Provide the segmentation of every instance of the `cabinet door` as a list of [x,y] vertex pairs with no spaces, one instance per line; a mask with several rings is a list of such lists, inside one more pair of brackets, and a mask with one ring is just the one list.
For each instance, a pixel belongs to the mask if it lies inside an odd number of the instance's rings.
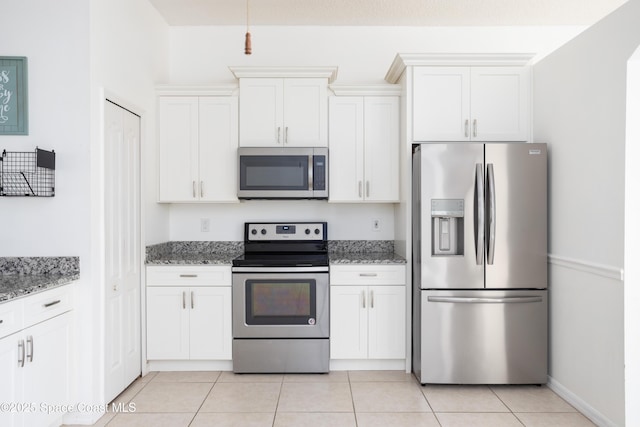
[[239,83],[240,93],[240,141],[239,146],[277,146],[282,145],[284,136],[283,121],[283,80],[279,78],[241,78]]
[[183,287],[147,287],[147,359],[152,360],[170,360],[189,359],[189,322],[188,299],[189,288]]
[[[26,353],[26,359],[23,371],[24,388],[22,402],[29,402],[44,403],[48,405],[70,405],[70,374],[73,361],[71,349],[71,323],[72,313],[66,313],[26,329],[20,333],[25,337]],[[48,412],[44,411],[37,411],[32,413],[24,413],[24,425],[33,426],[42,426],[55,424],[61,420],[63,414],[57,411]]]
[[231,330],[231,287],[195,287],[190,289],[190,328],[189,332],[190,342],[190,359],[207,359],[230,360],[232,339]]
[[397,97],[364,97],[364,139],[365,143],[364,158],[364,199],[368,201],[383,202],[393,202],[399,200],[399,102]]
[[361,286],[331,286],[330,335],[330,354],[332,359],[367,359],[367,308],[366,297],[367,287]]
[[196,200],[198,175],[198,97],[160,97],[159,102],[159,199],[162,202],[190,202]]
[[413,141],[463,141],[469,139],[469,84],[469,68],[447,67],[415,67],[413,81]]
[[329,201],[336,202],[349,202],[362,200],[364,188],[363,176],[364,136],[364,110],[362,97],[331,97],[329,101],[330,118],[329,139],[329,180],[330,184]]
[[284,143],[288,146],[327,146],[327,119],[328,115],[327,94],[327,79],[319,78],[293,78],[284,80],[284,123]]
[[237,167],[238,129],[238,97],[200,97],[199,102],[199,169],[198,198],[202,201],[227,202],[237,202],[237,180],[238,176]]
[[471,97],[470,101],[471,139],[478,141],[527,141],[529,136],[530,89],[529,68],[509,67],[479,67],[471,69]]
[[[22,399],[22,379],[21,372],[24,368],[19,367],[18,362],[25,355],[19,347],[19,343],[25,338],[20,332],[0,339],[0,403],[32,403],[26,402]],[[18,418],[22,416],[21,412],[1,410],[0,413],[0,426],[11,426],[18,425],[19,421]],[[22,341],[23,346],[25,341]]]
[[405,331],[406,318],[405,311],[406,302],[404,286],[370,286],[368,290],[369,322],[368,345],[368,357],[372,359],[405,359],[405,344],[406,340]]

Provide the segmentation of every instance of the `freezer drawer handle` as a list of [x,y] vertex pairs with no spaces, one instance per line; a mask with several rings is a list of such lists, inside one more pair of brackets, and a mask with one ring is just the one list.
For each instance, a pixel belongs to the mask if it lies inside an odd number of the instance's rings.
[[184,278],[196,278],[199,276],[196,274],[180,274],[179,277]]
[[377,273],[359,273],[359,276],[362,277],[377,277]]
[[520,303],[529,303],[542,302],[542,297],[537,296],[529,297],[517,297],[495,298],[464,297],[444,297],[428,296],[428,302],[458,303],[475,304],[483,304],[487,303],[491,304]]

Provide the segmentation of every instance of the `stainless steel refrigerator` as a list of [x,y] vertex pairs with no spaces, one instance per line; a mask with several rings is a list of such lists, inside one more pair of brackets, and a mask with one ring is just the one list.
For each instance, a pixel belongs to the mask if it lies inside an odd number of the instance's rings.
[[413,162],[413,370],[420,383],[479,384],[539,384],[547,382],[547,154],[546,144],[502,143],[439,143],[414,146]]

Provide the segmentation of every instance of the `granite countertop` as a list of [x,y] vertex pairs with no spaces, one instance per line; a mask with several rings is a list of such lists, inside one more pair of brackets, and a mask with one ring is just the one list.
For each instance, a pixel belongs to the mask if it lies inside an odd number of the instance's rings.
[[329,260],[330,264],[406,264],[406,259],[393,252],[379,252],[357,253],[351,253],[338,252],[334,253],[330,253]]
[[232,260],[243,253],[243,242],[227,241],[214,242],[204,241],[172,241],[146,247],[146,265],[232,265]]
[[0,257],[0,304],[18,298],[64,285],[79,279],[79,257]]
[[[232,260],[243,253],[243,242],[231,241],[172,241],[146,247],[146,265],[232,265]],[[330,264],[405,264],[406,260],[394,252],[393,241],[341,240],[329,241],[329,258]]]

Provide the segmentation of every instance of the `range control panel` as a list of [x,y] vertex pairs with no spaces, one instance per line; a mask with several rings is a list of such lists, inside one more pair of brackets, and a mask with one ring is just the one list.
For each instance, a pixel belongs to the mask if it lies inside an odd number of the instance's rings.
[[245,239],[249,241],[282,241],[286,240],[309,241],[326,240],[327,222],[299,222],[297,223],[245,223]]

